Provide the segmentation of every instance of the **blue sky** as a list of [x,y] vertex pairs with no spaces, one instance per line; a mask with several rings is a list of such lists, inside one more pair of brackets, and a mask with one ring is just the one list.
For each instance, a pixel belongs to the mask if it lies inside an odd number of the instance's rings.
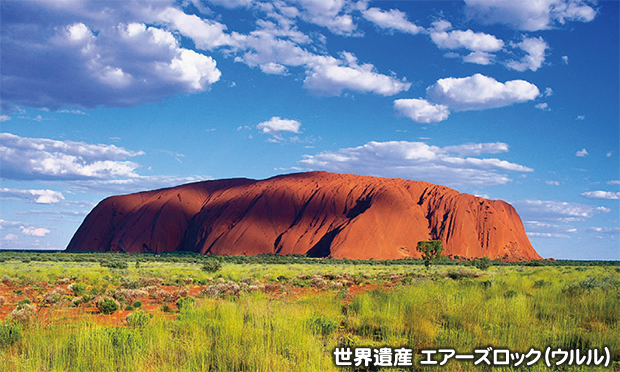
[[195,0],[173,1],[2,0],[1,7],[0,166],[0,248],[63,249],[87,213],[99,201],[107,196],[176,185],[199,180],[240,177],[261,179],[283,173],[320,170],[429,181],[488,198],[505,200],[516,206],[535,249],[545,258],[620,259],[620,186],[619,3],[615,1],[558,0],[374,1],[348,0]]

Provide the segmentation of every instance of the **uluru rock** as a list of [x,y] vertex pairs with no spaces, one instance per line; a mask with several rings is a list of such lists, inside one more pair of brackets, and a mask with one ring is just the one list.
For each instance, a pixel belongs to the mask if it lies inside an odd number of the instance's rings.
[[225,255],[285,254],[303,254],[308,256],[359,259],[395,259],[421,256],[415,247],[420,240],[438,239],[443,242],[446,254],[464,257],[486,257],[509,260],[541,259],[530,243],[517,212],[510,204],[497,200],[488,200],[425,182],[322,172],[309,172],[274,177],[266,180],[234,179],[199,182],[165,189],[107,198],[98,204],[85,219],[70,242],[67,251],[113,251],[133,253],[183,251]]

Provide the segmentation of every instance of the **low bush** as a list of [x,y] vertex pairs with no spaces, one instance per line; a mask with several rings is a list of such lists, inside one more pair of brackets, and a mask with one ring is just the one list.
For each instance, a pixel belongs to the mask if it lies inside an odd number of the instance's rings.
[[218,271],[220,270],[222,265],[220,261],[215,259],[209,259],[205,261],[204,261],[202,265],[201,270],[209,273],[213,273]]
[[80,296],[85,294],[86,292],[87,286],[85,283],[79,282],[77,283],[73,283],[70,287],[75,297],[76,296]]
[[120,304],[115,299],[107,297],[104,298],[97,302],[97,307],[100,311],[101,313],[106,314],[112,314],[118,310],[119,310],[120,306]]
[[135,312],[130,314],[126,316],[126,321],[129,327],[136,328],[142,328],[146,326],[150,322],[151,316],[147,313],[143,311],[137,311]]
[[320,315],[315,315],[308,320],[309,327],[314,334],[319,334],[325,337],[333,333],[338,329],[339,325],[338,321],[329,317],[324,316]]
[[487,257],[482,257],[481,259],[477,260],[474,261],[473,264],[477,269],[485,271],[492,265],[492,260]]

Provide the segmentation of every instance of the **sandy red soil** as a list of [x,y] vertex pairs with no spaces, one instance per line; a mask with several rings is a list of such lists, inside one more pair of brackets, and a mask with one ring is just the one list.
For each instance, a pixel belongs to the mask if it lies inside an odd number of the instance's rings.
[[[40,306],[46,294],[52,291],[60,291],[70,298],[74,298],[68,284],[58,284],[36,283],[29,286],[7,286],[0,283],[0,295],[5,299],[4,303],[0,308],[0,321],[6,320],[20,300],[28,299],[37,306],[36,320],[44,324],[52,322],[72,322],[80,320],[94,321],[98,324],[109,326],[126,326],[126,316],[134,311],[123,310],[108,315],[100,313],[93,303],[83,304],[74,307],[69,300],[62,300],[52,305]],[[297,299],[306,296],[314,296],[331,290],[309,287],[302,287],[288,285],[266,292],[275,298]],[[176,315],[170,312],[163,312],[162,307],[165,303],[161,299],[153,298],[147,296],[136,299],[142,302],[141,309],[149,313],[159,313],[173,320]],[[353,296],[363,292],[381,287],[388,288],[393,284],[385,281],[383,285],[367,284],[353,285],[346,289],[347,293],[344,302],[349,303]],[[207,286],[203,285],[182,286],[189,290],[188,296],[199,297],[200,292]],[[175,286],[159,286],[169,294],[180,289]],[[168,303],[172,310],[177,311],[176,304]]]

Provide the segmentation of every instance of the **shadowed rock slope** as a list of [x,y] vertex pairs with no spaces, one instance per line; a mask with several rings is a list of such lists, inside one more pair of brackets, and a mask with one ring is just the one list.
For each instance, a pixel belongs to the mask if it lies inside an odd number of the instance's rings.
[[509,260],[541,259],[531,245],[518,215],[512,206],[500,200],[489,200],[458,192],[449,188],[424,182],[321,172],[310,172],[279,176],[264,180],[235,179],[207,181],[158,190],[106,198],[93,209],[76,232],[68,247],[67,251],[115,251],[135,253],[144,252],[192,251],[207,254],[231,255],[282,254],[306,254],[310,256],[358,259],[394,259],[421,256],[415,249],[418,241],[438,238],[443,242],[446,254],[467,257],[488,257]]

